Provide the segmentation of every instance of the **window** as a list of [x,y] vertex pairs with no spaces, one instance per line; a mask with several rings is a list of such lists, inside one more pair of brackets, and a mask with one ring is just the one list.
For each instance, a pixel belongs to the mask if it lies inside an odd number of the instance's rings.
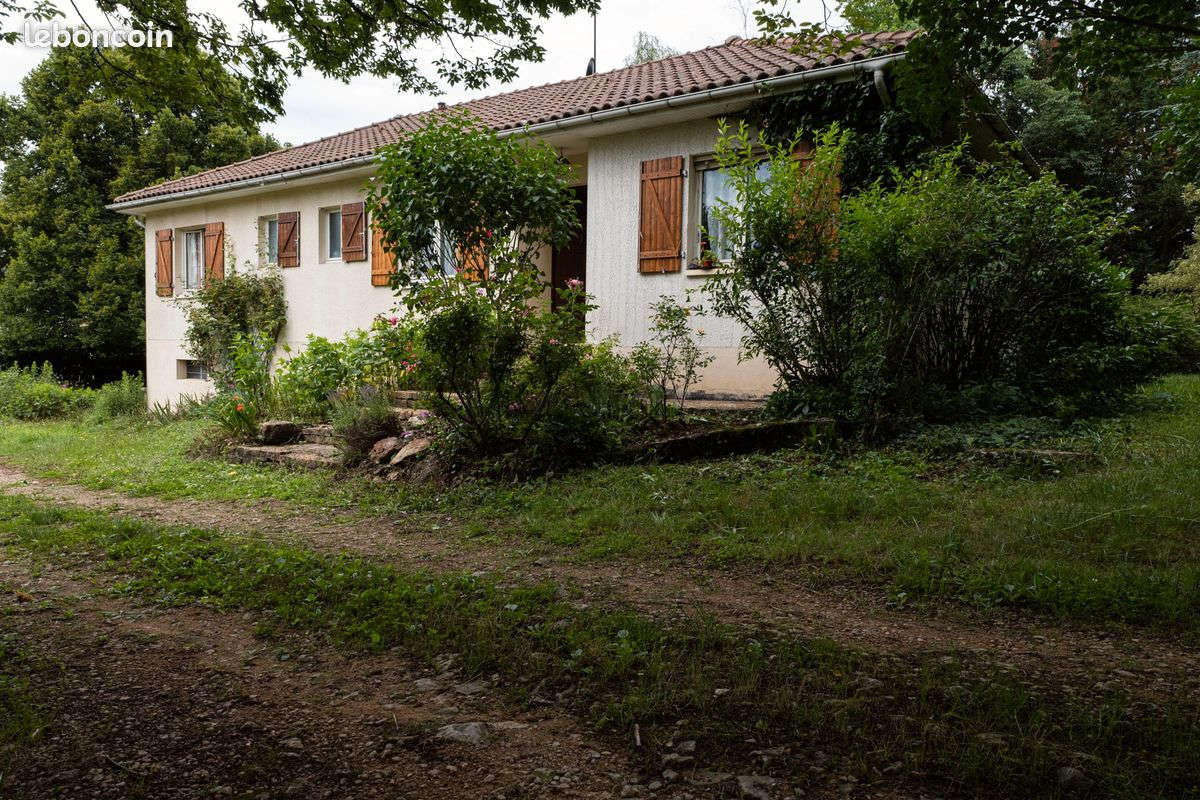
[[[739,206],[737,193],[726,171],[709,162],[706,166],[697,166],[699,178],[697,234],[698,238],[696,260],[701,260],[706,252],[711,252],[721,261],[728,261],[732,256],[733,243],[729,239],[729,234],[713,212],[721,203],[735,207]],[[769,163],[764,161],[759,166],[757,172],[759,179],[769,175]],[[705,268],[712,264],[699,264]]]
[[446,235],[438,235],[437,239],[439,248],[439,262],[444,275],[452,277],[457,274],[457,263],[455,249],[454,245]]
[[177,375],[179,379],[196,380],[208,380],[209,376],[206,367],[203,362],[195,360],[181,360],[177,362]]
[[326,257],[331,260],[340,259],[342,255],[342,219],[340,210],[328,210],[326,214],[327,224],[325,237],[326,241]]
[[279,242],[278,237],[278,221],[277,217],[267,217],[262,219],[261,224],[261,235],[264,255],[267,264],[274,264],[278,263]]
[[203,274],[203,230],[192,230],[184,232],[183,239],[183,281],[184,289],[190,290],[200,288]]

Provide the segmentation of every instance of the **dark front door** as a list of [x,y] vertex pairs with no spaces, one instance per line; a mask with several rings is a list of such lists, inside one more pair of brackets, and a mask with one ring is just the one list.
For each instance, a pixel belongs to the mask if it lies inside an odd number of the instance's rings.
[[554,251],[552,259],[552,303],[554,308],[558,307],[559,301],[558,289],[566,287],[569,280],[579,280],[586,288],[586,232],[587,210],[587,186],[573,188],[578,202],[578,211],[580,218],[580,227],[570,242],[561,249]]

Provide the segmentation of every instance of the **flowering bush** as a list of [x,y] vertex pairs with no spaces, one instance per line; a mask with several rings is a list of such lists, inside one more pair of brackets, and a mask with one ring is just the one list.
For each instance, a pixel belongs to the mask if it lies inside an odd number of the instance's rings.
[[245,335],[240,333],[235,335],[222,382],[218,384],[216,396],[207,407],[207,414],[226,432],[237,438],[251,438],[257,434],[257,423],[276,409],[275,389],[270,367],[275,342],[259,335]]
[[239,439],[251,439],[257,434],[257,426],[262,410],[253,400],[246,398],[234,391],[220,393],[210,401],[206,407],[207,414],[227,433]]

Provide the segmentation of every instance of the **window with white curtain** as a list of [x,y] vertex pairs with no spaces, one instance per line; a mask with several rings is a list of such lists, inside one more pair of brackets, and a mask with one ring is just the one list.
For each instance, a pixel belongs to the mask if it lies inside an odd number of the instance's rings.
[[190,290],[200,287],[203,275],[203,230],[193,230],[184,232],[183,239],[183,279],[184,289]]

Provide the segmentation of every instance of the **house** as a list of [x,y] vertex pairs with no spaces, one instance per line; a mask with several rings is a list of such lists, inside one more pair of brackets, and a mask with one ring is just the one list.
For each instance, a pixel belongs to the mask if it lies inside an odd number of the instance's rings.
[[[574,165],[583,226],[578,239],[559,252],[543,254],[544,270],[555,284],[581,278],[598,307],[588,318],[589,336],[600,339],[615,335],[628,346],[648,337],[649,305],[661,295],[682,295],[709,274],[699,263],[699,234],[706,210],[724,186],[712,158],[719,118],[739,112],[769,93],[785,93],[813,81],[838,81],[873,73],[882,92],[882,71],[902,57],[913,32],[869,34],[848,54],[823,57],[798,56],[785,47],[732,38],[717,46],[608,72],[492,96],[454,106],[503,132],[528,132],[553,146]],[[407,115],[117,196],[110,208],[135,217],[145,230],[147,380],[150,403],[211,390],[202,365],[190,359],[184,344],[185,317],[176,300],[233,261],[279,264],[285,284],[288,318],[280,339],[298,351],[310,333],[336,339],[396,307],[396,299],[387,284],[390,265],[364,212],[365,181],[372,174],[375,151],[423,125],[438,110]],[[765,396],[774,386],[774,374],[763,361],[739,362],[740,330],[730,320],[704,320],[706,350],[715,357],[697,389],[713,397]]]

